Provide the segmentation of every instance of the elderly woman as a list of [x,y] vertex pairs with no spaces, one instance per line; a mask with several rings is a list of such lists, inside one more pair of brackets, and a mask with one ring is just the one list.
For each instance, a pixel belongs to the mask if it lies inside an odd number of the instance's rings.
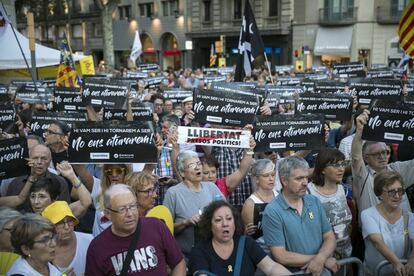
[[146,171],[138,172],[134,172],[126,176],[125,180],[126,184],[132,187],[135,192],[137,196],[138,211],[140,216],[145,216],[148,211],[154,207],[156,201],[158,188],[157,185],[157,178],[153,175]]
[[78,276],[83,275],[85,271],[86,253],[89,245],[93,238],[92,234],[88,234],[74,231],[75,224],[78,224],[78,220],[72,212],[66,201],[56,201],[51,204],[42,212],[42,216],[51,221],[55,225],[56,239],[55,256],[53,263],[60,271],[64,272],[72,270]]
[[244,225],[246,234],[251,235],[262,248],[265,252],[269,253],[269,250],[265,244],[263,239],[263,235],[261,227],[262,211],[263,213],[265,207],[278,193],[274,191],[275,177],[275,165],[270,159],[261,159],[252,164],[251,173],[253,180],[256,185],[256,191],[252,194],[249,197],[244,203],[242,211],[242,218]]
[[187,257],[195,241],[195,227],[198,223],[203,210],[209,203],[218,198],[223,198],[222,194],[215,184],[211,182],[202,182],[202,168],[201,163],[196,152],[190,151],[182,151],[177,157],[177,169],[183,181],[167,190],[163,204],[168,208],[172,215],[174,220],[174,229],[175,237],[183,253]]
[[[54,276],[61,276],[62,272],[57,269],[51,262],[55,256],[55,251],[56,243],[54,231],[54,226],[51,222],[37,214],[28,213],[15,221],[11,239],[13,247],[17,253],[21,255],[15,262],[6,275],[11,275],[15,274],[37,276],[45,275]],[[73,272],[68,272],[67,275],[73,275]]]
[[290,275],[291,273],[281,265],[273,261],[251,237],[246,237],[242,256],[240,260],[241,265],[238,269],[235,264],[238,253],[239,241],[243,231],[243,227],[237,211],[228,203],[224,201],[214,201],[205,210],[199,223],[200,227],[200,235],[205,239],[201,241],[192,249],[189,266],[189,270],[192,275],[202,275],[206,272],[212,273],[216,275],[233,275],[237,269],[241,272],[234,275],[254,275],[256,268],[260,268],[266,275]]
[[15,261],[19,256],[12,251],[14,251],[11,242],[11,232],[13,228],[16,219],[20,218],[22,215],[17,211],[13,209],[2,207],[0,207],[0,275],[4,275],[10,268]]
[[[362,232],[366,247],[365,252],[365,265],[369,276],[373,275],[376,267],[381,261],[386,260],[391,263],[392,267],[388,266],[381,270],[380,275],[414,275],[414,250],[409,257],[408,255],[410,244],[414,246],[414,214],[403,211],[400,205],[404,191],[404,185],[403,180],[400,174],[394,171],[387,171],[376,174],[374,181],[374,193],[380,199],[380,203],[361,212]],[[404,266],[401,262],[401,259],[408,259],[408,263]]]
[[347,204],[347,202],[344,188],[341,183],[345,172],[345,168],[349,165],[345,160],[344,154],[339,150],[332,148],[325,148],[320,151],[316,159],[312,177],[313,182],[308,184],[309,193],[319,198],[325,210],[328,219],[332,227],[337,243],[335,253],[335,258],[340,259],[350,257],[352,252],[352,248],[349,230],[352,219],[352,214]]

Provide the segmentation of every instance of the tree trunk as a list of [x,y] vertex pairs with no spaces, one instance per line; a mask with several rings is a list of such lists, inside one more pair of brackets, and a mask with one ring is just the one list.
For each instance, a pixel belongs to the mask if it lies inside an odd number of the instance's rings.
[[102,5],[101,13],[103,33],[103,48],[104,59],[107,64],[110,68],[114,68],[115,64],[114,52],[113,39],[113,25],[112,14],[117,7],[117,1],[109,0],[106,5]]

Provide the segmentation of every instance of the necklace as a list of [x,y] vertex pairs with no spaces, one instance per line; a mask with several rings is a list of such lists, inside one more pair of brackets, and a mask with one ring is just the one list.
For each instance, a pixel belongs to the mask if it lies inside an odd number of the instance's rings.
[[271,196],[270,200],[265,200],[264,198],[266,197],[262,197],[257,190],[254,194],[264,203],[268,203],[273,199],[274,195],[273,196],[273,191],[271,192]]

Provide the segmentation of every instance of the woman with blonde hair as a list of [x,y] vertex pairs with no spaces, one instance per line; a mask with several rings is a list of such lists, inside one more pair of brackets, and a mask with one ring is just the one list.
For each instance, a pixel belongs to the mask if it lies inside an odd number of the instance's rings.
[[145,216],[147,212],[155,206],[155,200],[156,202],[158,188],[157,183],[157,177],[150,173],[145,171],[140,172],[133,172],[125,177],[125,183],[131,187],[136,192],[139,216]]

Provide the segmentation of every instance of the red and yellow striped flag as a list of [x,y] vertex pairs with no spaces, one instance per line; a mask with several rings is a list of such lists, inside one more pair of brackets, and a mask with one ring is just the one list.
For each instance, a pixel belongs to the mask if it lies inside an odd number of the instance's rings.
[[400,19],[398,30],[400,45],[404,50],[405,52],[406,53],[412,57],[414,57],[414,0],[411,0],[405,9]]
[[216,64],[217,56],[215,52],[214,46],[212,43],[211,45],[210,60],[209,65],[210,63],[210,67],[214,67]]

